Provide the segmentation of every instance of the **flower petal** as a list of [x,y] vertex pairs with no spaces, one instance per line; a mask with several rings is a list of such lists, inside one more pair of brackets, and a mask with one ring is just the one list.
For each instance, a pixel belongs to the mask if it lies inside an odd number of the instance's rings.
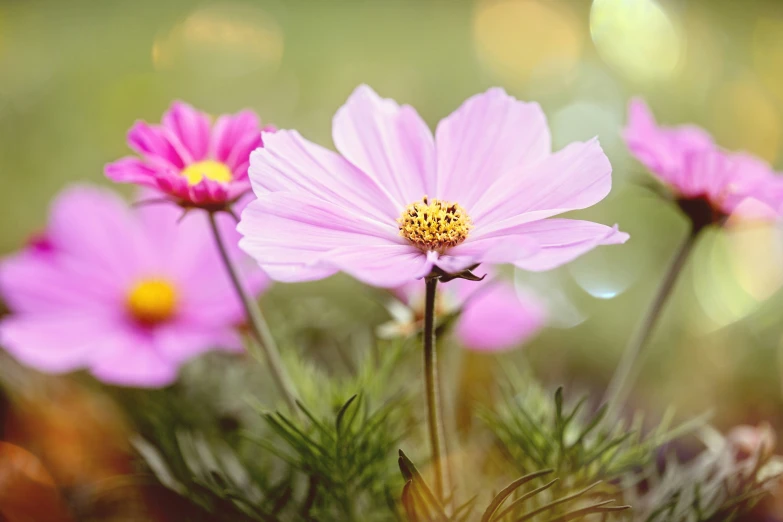
[[543,271],[552,269],[568,262],[600,245],[620,244],[625,242],[629,238],[628,234],[620,232],[617,228],[587,221],[564,219],[548,219],[521,225],[508,232],[514,235],[502,236],[508,239],[517,235],[536,240],[541,248],[533,255],[507,261],[523,269],[533,271]]
[[[537,240],[520,235],[506,236],[499,237],[488,237],[470,240],[449,250],[446,254],[440,255],[435,263],[440,268],[449,273],[457,273],[474,265],[483,263],[496,264],[512,263],[514,260],[532,256],[541,248]],[[478,272],[478,276],[484,270],[482,267]]]
[[369,177],[339,155],[304,139],[295,131],[279,131],[272,134],[263,133],[264,147],[252,152],[249,173],[254,191],[259,196],[269,192],[296,192],[308,194],[351,210],[359,216],[373,217],[393,224],[403,210]]
[[386,288],[396,287],[417,279],[421,279],[431,272],[433,265],[433,258],[411,246],[395,244],[374,244],[370,245],[356,245],[332,251],[322,257],[320,263],[335,267],[368,285]]
[[104,171],[106,176],[113,181],[124,183],[136,183],[145,186],[157,187],[157,183],[155,176],[160,170],[135,157],[126,157],[106,165]]
[[226,328],[208,329],[197,323],[179,321],[161,326],[153,334],[155,351],[167,360],[178,366],[202,354],[214,349],[221,349],[231,351],[240,351],[243,347],[241,339],[237,332]]
[[475,227],[471,234],[477,237],[520,224],[545,218],[568,211],[590,207],[602,199],[611,191],[611,165],[596,138],[587,142],[576,142],[535,164],[506,176],[496,182],[468,212],[472,219]]
[[468,349],[491,352],[505,350],[516,347],[530,338],[544,325],[546,314],[544,307],[530,296],[518,294],[512,285],[506,282],[495,280],[484,285],[469,298],[464,307],[456,326],[456,334],[462,344]]
[[353,247],[361,248],[378,245],[403,245],[403,239],[399,237],[396,226],[379,222],[360,214],[354,214],[342,207],[322,200],[311,194],[277,192],[261,195],[244,210],[237,228],[243,237],[240,241],[239,246],[253,257],[272,278],[283,281],[302,281],[322,278],[337,272],[340,268],[332,264],[322,263],[332,251]]
[[104,349],[106,343],[114,342],[118,323],[107,317],[105,312],[94,311],[89,313],[42,313],[13,315],[0,322],[0,342],[5,349],[18,360],[24,364],[44,372],[57,373],[72,371],[86,366],[91,358]]
[[175,101],[164,115],[162,120],[163,126],[175,134],[180,143],[187,149],[193,161],[200,161],[206,157],[210,138],[210,119],[206,114],[198,111],[190,105],[180,101]]
[[257,115],[253,111],[246,110],[233,115],[225,115],[218,118],[213,129],[210,147],[212,155],[218,160],[226,164],[234,173],[237,178],[247,176],[246,167],[244,172],[240,170],[242,166],[247,164],[251,152],[262,145],[261,132]]
[[435,146],[430,130],[414,109],[406,105],[401,107],[393,100],[380,98],[368,85],[360,85],[351,95],[345,105],[338,110],[333,121],[333,137],[335,145],[342,155],[362,171],[375,178],[379,185],[387,188],[400,209],[434,191],[435,157]]
[[510,171],[518,172],[547,156],[551,150],[551,140],[545,116],[538,104],[521,102],[506,94],[503,89],[493,88],[484,93],[473,96],[466,101],[452,114],[440,122],[436,131],[437,163],[437,187],[434,196],[445,200],[458,202],[464,207],[469,208],[481,198],[488,187]]
[[651,171],[673,185],[679,190],[683,182],[685,173],[684,164],[686,155],[691,151],[715,147],[710,135],[704,130],[694,126],[682,126],[671,128],[662,127],[658,126],[652,113],[643,100],[636,98],[630,102],[628,110],[628,123],[623,132],[623,136],[632,154]]
[[104,383],[126,386],[153,388],[166,386],[174,382],[177,376],[177,365],[167,359],[155,349],[153,337],[148,332],[140,332],[135,335],[118,336],[112,343],[103,347],[104,353],[90,362],[90,370],[93,375]]
[[[180,171],[191,160],[187,156],[187,151],[181,150],[183,145],[172,142],[177,139],[172,132],[159,126],[153,126],[138,120],[130,129],[127,137],[129,146],[155,166],[163,168],[168,167]],[[186,156],[182,157],[184,152]]]

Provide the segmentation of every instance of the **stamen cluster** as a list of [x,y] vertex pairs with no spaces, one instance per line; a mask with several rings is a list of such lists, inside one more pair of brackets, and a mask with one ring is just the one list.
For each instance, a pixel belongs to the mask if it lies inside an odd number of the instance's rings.
[[398,219],[400,235],[422,250],[442,252],[463,242],[467,237],[472,225],[470,218],[464,209],[458,204],[429,198],[425,195],[421,201],[409,204]]

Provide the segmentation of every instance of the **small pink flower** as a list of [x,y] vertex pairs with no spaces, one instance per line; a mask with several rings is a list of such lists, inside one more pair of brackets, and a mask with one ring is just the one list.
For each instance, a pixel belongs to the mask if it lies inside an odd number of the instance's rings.
[[[477,282],[461,279],[454,280],[442,286],[436,297],[436,317],[442,319],[453,314],[458,314],[454,327],[457,338],[464,347],[476,351],[496,352],[508,350],[519,346],[535,335],[544,326],[546,315],[545,307],[530,295],[519,294],[509,282],[498,279],[490,279],[489,275],[484,280]],[[423,327],[425,288],[421,281],[413,281],[392,290],[404,308],[389,307],[396,316],[394,321],[381,326],[381,332],[385,335],[411,335]]]
[[174,102],[169,110],[164,114],[161,125],[151,125],[141,121],[136,122],[128,134],[128,145],[142,157],[127,157],[107,165],[105,169],[106,176],[116,182],[131,183],[154,188],[172,197],[182,205],[221,209],[251,189],[247,174],[250,151],[262,146],[261,131],[273,131],[273,127],[260,128],[258,117],[251,111],[243,111],[236,114],[220,116],[212,127],[207,115],[182,102]]
[[[186,216],[179,224],[180,210],[172,206],[158,205],[132,209],[115,195],[102,189],[81,186],[68,189],[55,200],[46,232],[47,255],[30,246],[0,263],[0,290],[13,313],[0,322],[0,344],[21,362],[44,372],[57,373],[86,368],[105,383],[151,387],[172,383],[182,362],[210,349],[241,350],[241,341],[236,329],[244,320],[242,308],[219,257],[204,214]],[[259,292],[268,281],[256,268],[250,286]],[[230,236],[236,238],[231,216],[220,215],[221,225]],[[242,256],[237,248],[233,255]]]
[[764,161],[745,153],[730,153],[719,149],[708,133],[697,127],[689,125],[671,128],[658,126],[650,110],[641,99],[633,99],[629,106],[628,124],[624,131],[624,138],[632,154],[655,175],[670,187],[683,210],[699,224],[705,222],[716,222],[729,215],[736,214],[754,218],[773,218],[777,216],[782,203],[781,180]]
[[435,266],[446,273],[458,273],[476,264],[511,263],[526,270],[547,270],[566,263],[597,246],[624,242],[628,236],[614,228],[587,221],[548,218],[568,211],[588,207],[603,199],[611,189],[611,165],[596,140],[573,144],[553,154],[545,116],[537,104],[518,101],[497,88],[472,97],[439,124],[434,137],[414,109],[380,97],[368,86],[359,86],[333,120],[333,139],[342,156],[306,140],[293,130],[264,135],[265,147],[252,152],[249,174],[258,199],[250,203],[239,224],[242,248],[253,256],[272,278],[284,281],[316,280],[343,271],[371,285],[394,287],[429,274]]

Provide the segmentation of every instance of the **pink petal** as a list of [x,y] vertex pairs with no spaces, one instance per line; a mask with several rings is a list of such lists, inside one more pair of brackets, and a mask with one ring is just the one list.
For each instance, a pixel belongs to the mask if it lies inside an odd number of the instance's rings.
[[3,320],[0,324],[0,343],[11,355],[24,364],[48,373],[62,373],[85,367],[90,359],[105,348],[106,344],[113,342],[117,334],[118,322],[108,318],[105,311],[78,312],[66,310],[60,313],[42,313],[14,315]]
[[205,114],[198,111],[188,104],[176,100],[162,118],[163,126],[175,134],[179,141],[188,151],[192,161],[199,161],[206,158],[210,135],[210,118]]
[[331,252],[347,247],[365,247],[377,245],[392,245],[405,246],[394,225],[378,222],[307,194],[279,192],[261,195],[244,210],[237,229],[243,237],[239,244],[242,249],[252,256],[273,279],[285,281],[309,280],[325,277],[338,271],[339,267],[326,262]]
[[84,270],[88,270],[93,276],[101,278],[109,288],[125,286],[136,274],[139,267],[148,266],[151,257],[145,238],[127,205],[115,194],[110,191],[87,186],[75,186],[66,190],[58,196],[53,205],[48,230],[51,239],[56,248],[73,260],[81,260]]
[[227,328],[210,329],[198,324],[180,321],[161,326],[153,332],[155,351],[168,361],[178,366],[202,354],[215,349],[221,349],[235,351],[240,351],[243,347],[239,334]]
[[246,175],[247,166],[242,172],[241,166],[247,164],[251,152],[262,145],[261,132],[258,117],[251,111],[243,111],[233,115],[225,115],[218,118],[213,129],[210,148],[212,156],[219,161],[226,163],[232,170],[237,177]]
[[335,145],[342,155],[361,170],[374,178],[380,186],[386,188],[397,206],[402,208],[426,195],[434,195],[435,157],[435,147],[431,131],[412,107],[406,105],[401,107],[393,100],[380,98],[368,85],[360,85],[351,95],[345,105],[338,110],[333,121],[333,137]]
[[93,375],[104,383],[126,386],[143,387],[149,387],[153,388],[166,386],[176,381],[177,371],[176,364],[168,360],[155,349],[153,337],[147,331],[116,338],[112,344],[103,347],[104,352],[90,362],[90,370]]
[[456,334],[466,348],[479,351],[496,351],[507,350],[523,343],[539,331],[544,324],[546,315],[544,307],[529,296],[518,295],[513,286],[506,282],[495,280],[484,286],[469,298],[456,325]]
[[139,158],[133,157],[126,157],[105,166],[105,175],[113,181],[124,183],[135,183],[147,186],[157,187],[157,183],[155,177],[160,170],[149,165]]
[[413,280],[420,279],[431,273],[433,265],[431,257],[411,246],[395,244],[372,244],[351,246],[329,252],[321,258],[321,263],[335,267],[368,285],[386,288],[397,287]]
[[648,106],[641,99],[635,98],[629,104],[628,124],[623,133],[624,138],[632,154],[650,170],[680,190],[684,179],[683,167],[686,154],[691,151],[713,147],[713,140],[704,130],[693,126],[682,126],[673,128],[659,127],[656,122]]
[[568,211],[589,207],[603,199],[611,190],[611,165],[596,139],[586,142],[576,142],[541,161],[504,177],[495,183],[468,212],[475,226],[472,234],[476,237],[485,235],[523,223],[534,221]]
[[[439,256],[435,264],[448,273],[457,273],[474,265],[483,263],[490,264],[500,264],[511,263],[518,259],[529,257],[537,253],[540,247],[537,240],[520,235],[505,236],[499,237],[488,237],[469,240],[451,249],[445,254]],[[476,270],[476,275],[482,275],[486,271],[485,267],[481,267]]]
[[394,224],[403,210],[369,177],[336,153],[305,140],[296,131],[279,131],[273,134],[264,134],[264,147],[256,150],[251,155],[251,164],[249,172],[254,191],[259,196],[268,192],[297,192],[311,195],[349,209],[359,219],[370,217]]
[[[508,233],[539,241],[540,248],[538,252],[530,256],[508,261],[523,269],[533,271],[541,271],[553,269],[574,259],[600,245],[620,244],[625,242],[629,238],[628,234],[618,231],[616,227],[610,227],[593,222],[565,219],[548,219],[518,226]],[[509,239],[514,236],[504,236]]]
[[551,141],[546,119],[539,105],[535,103],[524,103],[506,94],[503,89],[493,88],[482,94],[475,95],[466,101],[452,114],[440,122],[436,131],[437,163],[437,188],[434,195],[439,198],[458,202],[468,209],[484,196],[484,192],[495,182],[511,172],[516,176],[520,176],[524,169],[547,156],[551,149]]
[[173,143],[172,139],[177,140],[172,132],[158,126],[153,126],[138,120],[131,128],[128,134],[128,143],[131,149],[143,156],[151,163],[162,168],[170,167],[178,171],[184,168],[190,159],[182,155],[184,151],[180,150],[177,144]]

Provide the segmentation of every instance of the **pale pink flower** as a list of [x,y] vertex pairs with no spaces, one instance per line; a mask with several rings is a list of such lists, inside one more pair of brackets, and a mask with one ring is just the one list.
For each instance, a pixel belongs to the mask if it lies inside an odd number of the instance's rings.
[[[113,193],[102,189],[80,186],[67,189],[54,202],[45,235],[46,251],[32,245],[0,263],[0,292],[13,313],[0,321],[0,345],[23,363],[44,372],[59,373],[85,368],[103,382],[136,386],[163,386],[175,380],[178,367],[187,360],[210,349],[240,350],[242,344],[237,329],[243,322],[243,310],[220,259],[203,213],[188,215],[178,224],[182,211],[173,206],[159,205],[132,209]],[[256,268],[250,278],[250,286],[258,293],[269,280]],[[225,233],[237,240],[233,220],[227,213],[218,217]],[[231,255],[248,261],[236,248]]]
[[650,110],[641,99],[633,99],[629,106],[628,124],[624,131],[624,138],[632,154],[656,176],[673,190],[675,198],[689,215],[696,211],[701,211],[698,202],[708,203],[706,207],[713,215],[704,217],[715,221],[735,213],[755,218],[761,217],[770,218],[777,216],[782,201],[780,180],[765,161],[745,153],[731,153],[721,150],[706,131],[694,126],[664,127],[657,124]]
[[127,157],[107,165],[105,169],[106,176],[116,182],[131,183],[154,188],[171,197],[184,206],[194,206],[221,209],[249,191],[250,186],[247,174],[250,151],[262,146],[261,131],[272,131],[273,127],[260,128],[258,117],[251,111],[246,110],[233,115],[221,115],[212,126],[209,116],[182,102],[175,102],[163,116],[161,125],[152,125],[138,120],[128,132],[128,145],[141,157]]
[[[511,282],[488,276],[483,280],[478,282],[462,279],[456,279],[441,286],[436,298],[435,312],[437,321],[456,315],[454,327],[456,337],[464,347],[471,350],[491,352],[504,351],[520,346],[535,335],[545,325],[546,313],[544,306],[531,295],[517,292]],[[392,290],[397,300],[389,307],[395,320],[382,326],[380,330],[383,336],[400,335],[410,335],[420,330],[423,324],[425,303],[425,285],[420,281],[412,281]]]
[[497,88],[472,97],[438,125],[435,137],[413,108],[381,98],[368,86],[359,86],[333,120],[333,138],[340,155],[304,139],[295,130],[264,134],[265,147],[251,153],[250,179],[258,199],[246,208],[238,228],[244,237],[239,244],[275,279],[292,282],[319,279],[343,271],[371,285],[394,287],[429,274],[435,267],[453,274],[480,263],[510,263],[527,270],[545,270],[560,266],[599,245],[625,242],[628,236],[614,228],[587,221],[549,218],[557,214],[594,205],[609,193],[611,186],[611,165],[596,140],[573,144],[552,154],[548,125],[538,104],[520,102]]

